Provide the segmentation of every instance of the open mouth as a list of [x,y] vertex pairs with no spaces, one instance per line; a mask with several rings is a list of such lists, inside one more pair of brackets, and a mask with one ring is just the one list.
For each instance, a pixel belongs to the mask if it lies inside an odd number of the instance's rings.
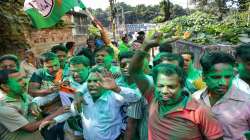
[[125,75],[129,75],[129,72],[127,71],[123,71],[121,72]]
[[101,60],[97,60],[96,63],[98,64],[102,64],[104,62]]
[[74,80],[78,82],[82,80],[78,77],[74,77]]
[[227,90],[227,88],[225,87],[221,87],[217,89],[217,91],[222,92],[226,92]]
[[89,91],[92,92],[97,92],[97,89],[95,88],[89,88]]
[[170,99],[173,95],[174,94],[161,94],[162,98],[165,100],[166,100]]

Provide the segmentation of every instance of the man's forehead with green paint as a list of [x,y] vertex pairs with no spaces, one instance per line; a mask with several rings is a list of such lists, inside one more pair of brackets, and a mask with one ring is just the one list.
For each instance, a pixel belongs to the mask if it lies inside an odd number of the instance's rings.
[[86,68],[88,68],[82,64],[70,64],[70,70],[73,71],[80,71]]
[[60,59],[52,59],[54,60],[50,60],[46,62],[44,62],[44,66],[47,67],[51,67],[60,65],[59,60]]
[[210,76],[217,76],[215,75],[222,76],[232,75],[234,74],[234,70],[232,65],[227,64],[223,63],[219,63],[214,65],[213,65],[211,69],[210,70],[207,75]]

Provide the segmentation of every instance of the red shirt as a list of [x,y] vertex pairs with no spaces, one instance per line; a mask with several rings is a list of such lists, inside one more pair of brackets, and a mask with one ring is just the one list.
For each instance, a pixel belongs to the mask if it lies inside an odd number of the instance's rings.
[[187,103],[185,107],[179,108],[175,110],[169,112],[164,115],[164,117],[160,117],[159,115],[158,108],[158,102],[154,101],[151,105],[149,111],[149,119],[148,126],[149,124],[148,133],[149,140],[202,140],[204,137],[209,140],[219,138],[223,136],[223,132],[218,122],[212,115],[210,111],[204,106],[194,99],[190,98],[189,98]]

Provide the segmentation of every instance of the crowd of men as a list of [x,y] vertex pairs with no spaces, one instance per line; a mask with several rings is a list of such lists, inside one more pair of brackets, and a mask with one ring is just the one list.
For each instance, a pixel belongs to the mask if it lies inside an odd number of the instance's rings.
[[[100,29],[102,45],[98,45],[95,37],[88,37],[87,46],[76,53],[73,41],[63,45],[57,45],[52,47],[51,51],[43,53],[37,58],[31,50],[25,51],[25,58],[22,62],[14,55],[7,54],[0,57],[0,140],[27,140],[31,139],[40,140],[159,140],[200,140],[204,139],[213,140],[244,140],[248,138],[250,133],[250,44],[243,44],[236,48],[234,56],[223,52],[205,52],[200,59],[201,69],[194,68],[194,56],[192,52],[173,53],[168,43],[177,39],[159,39],[159,35],[155,35],[152,39],[146,40],[144,31],[139,33],[137,40],[129,44],[127,35],[122,36],[122,41],[117,47],[112,44],[100,22],[94,21],[95,25]],[[150,61],[149,49],[160,47],[160,53]]]

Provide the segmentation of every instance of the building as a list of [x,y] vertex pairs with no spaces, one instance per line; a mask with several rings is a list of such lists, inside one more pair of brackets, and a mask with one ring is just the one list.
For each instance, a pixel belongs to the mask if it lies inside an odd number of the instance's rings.
[[86,15],[87,14],[72,11],[67,13],[62,19],[55,27],[48,29],[39,30],[32,28],[31,23],[28,17],[23,10],[23,4],[24,0],[19,1],[21,2],[2,2],[0,6],[0,33],[1,31],[0,38],[0,55],[7,54],[16,54],[21,60],[23,57],[24,51],[28,48],[34,51],[37,55],[50,49],[54,45],[62,43],[69,41],[73,41],[76,42],[76,45],[79,46],[84,44],[86,40],[87,28],[90,23],[90,21]]
[[76,44],[76,46],[81,46],[86,43],[88,25],[90,24],[90,21],[86,14],[72,11],[63,16],[62,18],[63,24],[62,26],[48,29],[38,30],[33,29],[31,32],[26,32],[25,35],[27,42],[31,47],[31,51],[32,50],[37,54],[39,54],[48,50],[53,46],[58,44],[62,44],[69,41],[74,41]]

